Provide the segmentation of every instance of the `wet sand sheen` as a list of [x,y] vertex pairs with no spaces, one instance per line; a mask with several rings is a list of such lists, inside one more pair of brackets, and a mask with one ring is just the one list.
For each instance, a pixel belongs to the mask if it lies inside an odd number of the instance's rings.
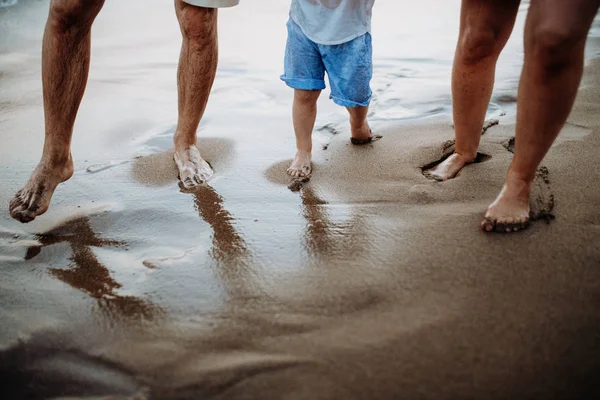
[[[100,25],[92,79],[76,129],[76,172],[71,181],[59,188],[49,214],[27,226],[8,219],[7,201],[27,176],[37,157],[32,150],[19,155],[21,149],[41,145],[39,89],[27,62],[18,75],[11,60],[0,62],[11,74],[0,78],[10,103],[0,114],[0,184],[0,305],[0,397],[14,399],[77,398],[112,395],[117,398],[188,399],[414,399],[596,398],[600,393],[596,377],[600,369],[599,327],[600,263],[600,171],[595,167],[600,140],[600,63],[590,64],[572,117],[540,169],[532,206],[540,220],[528,231],[509,237],[483,234],[477,225],[486,206],[496,195],[511,157],[512,115],[505,116],[482,137],[483,162],[466,168],[455,181],[439,183],[423,177],[422,168],[451,150],[452,129],[445,113],[411,123],[382,118],[374,126],[383,139],[360,149],[351,145],[344,119],[324,105],[315,141],[315,168],[312,179],[296,193],[290,192],[285,171],[294,150],[289,118],[289,92],[277,84],[275,77],[226,51],[208,114],[199,132],[201,149],[218,173],[209,185],[192,192],[180,190],[170,148],[174,113],[174,65],[177,49],[159,56],[167,66],[110,56],[115,45]],[[29,60],[25,50],[11,51],[9,59]],[[177,42],[175,32],[156,47]],[[380,102],[374,112],[386,115],[386,105]],[[244,73],[258,78],[244,87]],[[108,99],[127,111],[116,113]],[[16,97],[17,86],[29,88]],[[404,84],[403,77],[389,84]]]

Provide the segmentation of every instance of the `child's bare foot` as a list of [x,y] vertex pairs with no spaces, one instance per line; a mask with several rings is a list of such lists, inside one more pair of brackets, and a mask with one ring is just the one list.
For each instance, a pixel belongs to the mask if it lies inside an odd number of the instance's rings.
[[187,146],[186,147],[176,148],[174,154],[174,159],[179,171],[179,178],[187,190],[207,181],[214,173],[210,165],[202,158],[198,149],[195,145]]
[[469,158],[465,157],[458,153],[454,153],[449,157],[441,163],[430,169],[424,171],[424,175],[429,178],[439,181],[444,181],[455,178],[460,171],[468,164],[473,162],[475,158]]
[[311,162],[311,153],[302,151],[298,151],[292,163],[288,169],[287,168],[287,173],[291,176],[295,178],[305,178],[310,176],[312,171]]
[[483,230],[487,232],[495,231],[504,233],[515,232],[526,228],[529,224],[529,217],[530,211],[529,206],[530,182],[510,177],[510,172],[505,184],[495,201],[488,207],[481,225]]
[[70,154],[68,158],[65,162],[59,163],[51,160],[49,162],[42,160],[35,169],[26,185],[16,193],[10,202],[9,208],[11,217],[23,223],[27,223],[34,220],[38,216],[43,214],[48,210],[53,193],[58,185],[72,177],[73,173],[73,162]]
[[355,128],[351,126],[351,142],[358,145],[370,143],[373,139],[372,131],[366,119],[364,123],[361,127],[355,129]]

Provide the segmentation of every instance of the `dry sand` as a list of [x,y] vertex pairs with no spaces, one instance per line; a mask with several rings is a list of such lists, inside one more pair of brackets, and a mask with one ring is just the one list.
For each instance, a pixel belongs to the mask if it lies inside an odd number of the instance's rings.
[[[238,119],[217,118],[221,90],[243,103],[245,95],[217,86],[216,102],[202,126],[200,145],[218,174],[210,185],[192,193],[180,192],[171,156],[172,112],[148,101],[130,114],[127,107],[142,101],[127,94],[137,81],[116,85],[94,74],[77,127],[75,177],[59,188],[48,214],[24,226],[8,218],[7,201],[27,177],[40,153],[40,105],[32,101],[39,88],[23,89],[22,97],[10,95],[22,87],[14,66],[11,83],[0,96],[1,129],[0,170],[0,398],[13,400],[58,398],[165,399],[591,399],[600,397],[600,169],[597,165],[600,146],[600,63],[589,64],[577,103],[565,129],[542,164],[531,205],[541,219],[524,232],[511,235],[485,234],[478,228],[483,212],[500,188],[512,154],[506,149],[514,131],[509,114],[484,134],[480,151],[486,160],[463,170],[456,179],[441,184],[422,177],[421,168],[443,156],[453,135],[449,120],[440,119],[398,124],[373,124],[383,139],[365,147],[350,146],[347,128],[328,138],[327,150],[316,147],[313,178],[299,193],[290,192],[285,172],[293,147],[292,133],[279,131],[290,122],[268,117],[240,124]],[[125,111],[111,118],[109,100],[122,92]],[[290,108],[272,99],[265,95],[266,109]],[[171,88],[165,103],[174,99]]]

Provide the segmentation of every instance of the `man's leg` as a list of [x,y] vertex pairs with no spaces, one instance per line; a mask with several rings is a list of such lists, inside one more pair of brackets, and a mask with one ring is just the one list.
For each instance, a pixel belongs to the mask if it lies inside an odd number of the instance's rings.
[[312,140],[312,135],[317,113],[317,103],[321,90],[304,90],[294,89],[293,116],[293,123],[296,139],[297,152],[295,157],[287,172],[290,176],[297,178],[309,177],[312,171],[311,162]]
[[45,141],[41,160],[27,183],[13,198],[10,203],[10,215],[21,222],[30,222],[48,209],[52,196],[57,185],[69,179],[73,173],[73,164],[70,153],[70,146],[73,128],[78,109],[86,86],[90,59],[91,29],[92,23],[103,5],[104,0],[52,0],[43,40],[42,59],[42,74],[45,120]]
[[176,13],[180,26],[183,39],[179,62],[178,77],[178,123],[174,138],[174,145],[175,149],[174,158],[179,170],[179,177],[186,188],[191,188],[206,181],[213,173],[211,167],[201,156],[196,144],[196,132],[201,118],[205,110],[216,73],[218,58],[217,9],[200,7],[190,5],[181,0],[175,0]]
[[525,227],[529,218],[529,201],[530,187],[535,175],[536,170],[563,126],[572,108],[583,71],[584,50],[588,32],[600,5],[600,0],[534,0],[531,5],[525,28],[525,59],[519,87],[515,147],[515,155],[507,173],[505,185],[497,198],[488,208],[482,226],[484,230],[507,232],[516,231]]
[[463,167],[476,159],[483,124],[493,88],[497,60],[511,33],[521,0],[462,0],[459,38],[455,54],[452,77],[453,116],[456,142],[455,153],[442,163],[426,172],[429,177],[442,181],[454,178]]

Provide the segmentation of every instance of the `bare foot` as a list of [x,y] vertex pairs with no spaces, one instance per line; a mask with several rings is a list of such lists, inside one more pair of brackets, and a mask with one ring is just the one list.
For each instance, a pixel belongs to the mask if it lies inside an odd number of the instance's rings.
[[457,153],[454,153],[449,157],[441,163],[430,169],[424,171],[424,175],[429,178],[439,181],[444,181],[455,178],[462,168],[473,161],[473,159],[469,159]]
[[185,148],[179,150],[175,149],[174,158],[179,171],[179,178],[186,189],[190,189],[207,181],[214,173],[210,165],[202,158],[198,149],[194,144]]
[[52,166],[52,163],[41,161],[35,169],[26,185],[16,193],[10,202],[9,208],[11,217],[23,223],[27,223],[34,220],[36,217],[45,213],[49,207],[52,196],[57,186],[61,183],[71,178],[73,174],[73,162],[70,154],[67,160],[63,165]]
[[295,158],[290,166],[287,170],[288,175],[292,176],[294,178],[305,178],[310,176],[312,171],[311,162],[311,153],[304,152],[302,151],[298,151]]
[[507,181],[497,198],[487,209],[484,219],[481,224],[483,230],[487,232],[494,231],[504,233],[515,232],[526,228],[529,224],[529,205],[530,183],[526,181],[521,180],[507,176]]
[[355,129],[351,127],[351,141],[355,144],[365,144],[370,142],[373,138],[372,132],[370,126],[366,120],[360,129]]

